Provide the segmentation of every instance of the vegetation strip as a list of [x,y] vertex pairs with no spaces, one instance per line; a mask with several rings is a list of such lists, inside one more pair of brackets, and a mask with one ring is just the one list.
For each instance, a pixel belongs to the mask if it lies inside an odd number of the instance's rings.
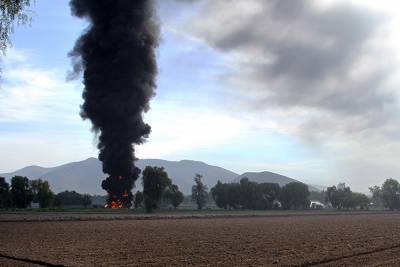
[[55,264],[50,263],[38,260],[34,260],[26,258],[21,258],[0,253],[0,257],[12,260],[35,264],[43,266],[58,267],[66,267],[65,265]]
[[341,215],[345,216],[354,215],[376,215],[397,214],[397,212],[379,211],[371,211],[367,212],[338,212],[304,213],[288,213],[266,214],[222,214],[190,215],[173,215],[169,216],[159,215],[153,215],[148,216],[144,215],[128,216],[130,215],[112,217],[108,218],[104,216],[94,217],[75,217],[71,216],[67,217],[43,218],[44,219],[39,218],[31,219],[27,218],[17,219],[0,219],[0,223],[25,222],[48,222],[91,221],[106,221],[129,220],[168,220],[191,219],[208,219],[231,218],[269,218],[290,217],[323,216],[334,216]]
[[319,260],[312,262],[306,262],[302,264],[298,265],[296,265],[294,266],[303,267],[314,266],[322,264],[329,263],[337,261],[346,259],[351,258],[367,255],[376,253],[380,252],[397,248],[400,248],[400,244],[396,244],[389,247],[385,247],[376,249],[374,250],[361,252],[353,254],[342,256],[338,256],[338,257],[321,260]]

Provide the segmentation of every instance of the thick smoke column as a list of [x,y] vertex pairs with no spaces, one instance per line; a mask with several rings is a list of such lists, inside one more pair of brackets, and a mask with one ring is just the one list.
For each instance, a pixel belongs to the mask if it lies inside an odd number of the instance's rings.
[[154,94],[157,69],[155,54],[155,50],[158,45],[159,31],[152,0],[71,0],[70,4],[73,15],[82,18],[86,18],[90,24],[84,34],[79,38],[70,54],[74,65],[74,76],[83,71],[84,82],[83,103],[81,111],[82,118],[91,120],[94,132],[99,135],[99,158],[103,164],[103,172],[110,176],[102,182],[102,186],[109,194],[108,207],[131,207],[132,197],[131,191],[141,171],[134,164],[135,158],[133,145],[143,143],[150,132],[150,126],[143,122],[143,113],[149,109],[149,101]]

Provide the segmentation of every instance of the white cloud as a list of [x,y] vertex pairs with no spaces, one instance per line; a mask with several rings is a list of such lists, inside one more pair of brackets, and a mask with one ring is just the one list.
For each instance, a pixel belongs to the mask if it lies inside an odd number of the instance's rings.
[[360,190],[371,183],[378,183],[391,176],[400,178],[400,168],[395,159],[400,147],[399,93],[400,79],[400,18],[398,14],[400,3],[396,1],[352,0],[300,1],[274,1],[250,0],[238,1],[210,0],[203,2],[203,9],[188,20],[178,30],[194,35],[196,40],[201,39],[227,58],[220,86],[226,90],[227,100],[224,104],[232,114],[254,132],[272,130],[286,135],[317,151],[323,160],[331,163],[317,175],[312,164],[294,165],[289,161],[279,166],[266,163],[255,163],[253,167],[293,170],[308,175],[318,183],[318,179],[334,182],[346,181]]
[[22,52],[14,50],[10,50],[6,58],[2,75],[3,77],[2,86],[0,90],[0,121],[7,122],[30,121],[40,121],[52,119],[65,120],[65,119],[74,120],[79,111],[80,93],[74,88],[72,84],[67,84],[63,79],[64,74],[57,70],[46,70],[34,67],[28,64],[29,60],[28,56]]
[[241,136],[246,129],[246,125],[243,121],[234,118],[214,108],[209,108],[206,110],[202,110],[187,106],[181,107],[172,106],[168,105],[153,105],[146,119],[152,128],[152,132],[147,143],[138,147],[138,156],[142,158],[169,157],[183,152],[194,151],[200,149],[208,149],[233,142],[237,138]]

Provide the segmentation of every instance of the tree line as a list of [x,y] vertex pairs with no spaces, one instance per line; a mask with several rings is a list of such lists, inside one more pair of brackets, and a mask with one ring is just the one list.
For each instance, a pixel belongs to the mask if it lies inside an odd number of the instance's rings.
[[369,189],[372,195],[372,201],[374,205],[378,207],[382,206],[391,210],[400,210],[400,185],[398,181],[394,179],[386,179],[380,188],[379,186],[370,187]]
[[398,181],[392,178],[384,181],[382,185],[370,187],[369,190],[372,196],[370,197],[362,193],[352,192],[351,188],[345,185],[345,183],[340,183],[336,186],[332,186],[321,192],[311,192],[312,198],[339,210],[353,210],[357,209],[362,210],[367,210],[371,208],[378,209],[382,209],[386,208],[392,210],[400,210],[400,185]]
[[[48,182],[40,179],[34,180],[30,180],[26,177],[20,176],[15,176],[11,178],[11,186],[4,177],[0,177],[0,208],[19,208],[21,209],[29,207],[33,203],[39,203],[40,208],[75,206],[84,206],[85,208],[91,205],[92,199],[89,194],[81,194],[74,191],[66,191],[55,194],[52,191]],[[170,204],[176,208],[183,202],[184,196],[177,185],[173,184],[167,173],[163,167],[146,167],[142,174],[143,192],[137,191],[134,197],[134,207],[137,208],[144,206],[147,212],[151,212],[156,209],[162,204],[166,205]]]
[[[366,210],[372,207],[379,209],[386,208],[393,210],[400,210],[400,183],[394,179],[388,179],[380,186],[369,187],[372,197],[360,193],[354,192],[344,183],[329,187],[320,192],[309,191],[308,186],[299,182],[292,182],[282,186],[276,183],[261,183],[253,182],[246,178],[242,178],[239,183],[223,183],[219,180],[209,193],[207,187],[202,180],[202,175],[196,174],[194,178],[194,184],[192,188],[191,200],[195,203],[198,209],[203,209],[211,198],[220,209],[237,209],[268,210],[272,209],[297,210],[310,208],[310,200],[317,201],[339,210]],[[92,204],[92,197],[87,194],[80,194],[74,191],[65,191],[54,195],[48,182],[40,179],[32,180],[22,176],[13,176],[9,185],[4,177],[0,177],[0,208],[28,208],[32,202],[39,204],[40,208],[74,206],[82,206],[87,207]],[[134,196],[134,208],[143,208],[148,212],[170,205],[176,209],[182,203],[185,197],[176,184],[174,184],[163,167],[153,167],[147,166],[142,173],[142,179],[143,191],[137,191]]]
[[30,180],[26,177],[22,176],[15,176],[11,178],[11,185],[7,183],[4,177],[0,177],[0,208],[17,208],[21,209],[29,207],[32,202],[38,203],[40,208],[71,206],[72,205],[88,207],[92,201],[90,195],[86,194],[80,194],[74,191],[66,191],[55,194],[52,191],[48,182],[40,179],[34,180]]
[[320,202],[325,205],[329,206],[338,210],[367,210],[372,207],[376,209],[387,208],[391,210],[400,210],[400,183],[394,179],[388,179],[380,186],[369,187],[372,197],[369,197],[364,194],[352,191],[350,187],[345,185],[345,183],[340,183],[336,186],[331,186],[320,192],[312,191],[310,192],[307,185],[299,182],[291,182],[281,187],[276,183],[260,183],[252,182],[247,178],[242,178],[239,183],[223,183],[218,181],[216,185],[212,188],[210,192],[217,206],[224,209],[247,209],[258,210],[281,209],[287,210],[292,209],[297,210],[302,209],[317,208],[319,205],[311,205],[311,200]]
[[136,192],[134,198],[134,207],[137,208],[144,206],[145,210],[150,213],[161,206],[161,204],[171,204],[175,209],[182,203],[184,198],[184,194],[180,191],[178,186],[172,183],[172,181],[163,167],[155,167],[147,166],[142,173],[142,178],[143,192],[139,191]]
[[276,183],[259,183],[250,181],[248,178],[242,178],[239,183],[223,183],[219,181],[217,183],[211,190],[211,194],[216,204],[219,208],[230,209],[245,209],[262,210],[282,208],[287,210],[292,209],[307,209],[310,205],[309,197],[310,193],[307,185],[299,182],[292,182],[287,184],[282,187]]
[[328,187],[325,193],[325,202],[330,203],[332,207],[338,210],[348,210],[353,209],[366,210],[370,208],[371,200],[364,194],[360,193],[352,192],[350,188],[345,185],[345,183],[341,183],[337,185],[339,186],[334,186]]

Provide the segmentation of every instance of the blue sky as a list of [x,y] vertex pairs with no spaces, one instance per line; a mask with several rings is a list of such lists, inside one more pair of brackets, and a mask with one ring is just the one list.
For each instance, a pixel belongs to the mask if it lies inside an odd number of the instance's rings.
[[[162,30],[162,41],[157,53],[159,68],[157,95],[151,101],[151,109],[144,117],[153,128],[148,142],[137,148],[139,158],[160,158],[170,160],[192,159],[227,168],[238,173],[249,171],[273,171],[314,184],[329,185],[344,181],[359,191],[367,191],[367,186],[381,183],[384,179],[397,176],[400,172],[394,159],[400,147],[395,115],[398,107],[394,93],[398,84],[396,77],[399,55],[393,52],[400,42],[393,30],[398,26],[398,19],[391,12],[398,4],[392,0],[378,7],[371,1],[351,1],[351,5],[343,1],[321,1],[321,6],[314,7],[315,1],[302,1],[307,7],[302,15],[285,18],[276,25],[276,21],[263,21],[264,25],[278,27],[271,32],[251,19],[275,7],[264,7],[261,0],[238,1],[232,6],[223,1],[181,1],[167,0],[157,2]],[[11,171],[29,165],[50,166],[97,156],[96,141],[90,130],[90,123],[81,119],[79,115],[82,85],[79,81],[66,82],[66,76],[71,67],[67,55],[77,38],[86,26],[86,22],[70,16],[68,1],[41,0],[32,5],[33,19],[31,26],[17,27],[12,37],[13,45],[2,59],[3,79],[0,91],[0,149],[3,155],[0,162],[0,173]],[[341,13],[354,17],[361,33],[347,35],[333,29],[327,24],[340,18]],[[307,41],[317,37],[319,44],[326,45],[326,53],[314,54],[303,58],[299,55],[286,58],[286,53],[302,49],[305,53],[313,51]],[[314,76],[311,81],[298,75],[310,75],[303,70],[312,69],[317,60],[331,60],[322,64],[332,76]],[[300,34],[293,42],[292,29],[286,27],[294,19],[298,25],[306,25],[311,21],[321,20],[321,29],[298,28],[296,32],[304,31],[305,40]],[[372,88],[356,87],[366,78],[382,72],[386,73],[379,83],[368,80]],[[339,48],[349,50],[343,62],[325,55],[338,52],[333,48],[337,43]],[[281,74],[276,75],[282,66],[286,66]],[[375,68],[366,68],[372,61]],[[383,34],[386,42],[380,41]],[[390,102],[383,96],[389,95]],[[248,34],[247,38],[237,39]]]

